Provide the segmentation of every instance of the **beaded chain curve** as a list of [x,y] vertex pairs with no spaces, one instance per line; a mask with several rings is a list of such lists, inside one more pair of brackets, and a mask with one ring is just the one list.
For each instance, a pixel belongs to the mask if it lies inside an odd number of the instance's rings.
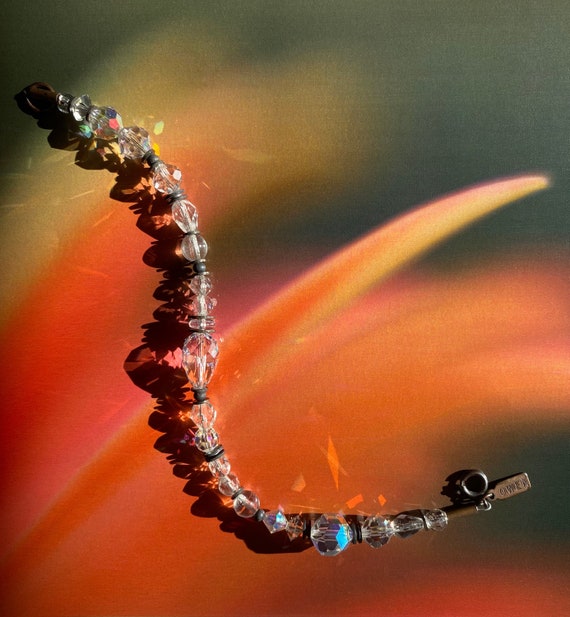
[[448,487],[441,492],[451,498],[452,504],[438,508],[407,511],[394,515],[346,516],[342,513],[304,514],[286,514],[281,507],[273,510],[264,510],[255,492],[241,484],[234,472],[214,427],[217,411],[208,396],[208,387],[217,365],[219,349],[215,333],[215,319],[212,313],[216,303],[211,294],[213,286],[206,264],[208,245],[199,230],[197,209],[188,198],[181,185],[182,173],[178,168],[163,161],[152,148],[148,131],[140,126],[124,126],[120,114],[113,107],[93,105],[88,95],[75,96],[57,92],[48,84],[37,82],[20,92],[20,106],[28,113],[35,115],[54,109],[73,118],[81,139],[117,143],[123,160],[148,167],[152,186],[169,204],[172,217],[181,233],[179,252],[188,264],[190,275],[188,286],[191,295],[186,316],[189,332],[182,345],[182,365],[193,395],[188,416],[195,426],[187,435],[201,453],[220,494],[230,499],[234,511],[241,518],[262,522],[270,533],[285,532],[291,542],[301,538],[309,538],[318,552],[326,556],[338,555],[352,543],[365,543],[374,548],[380,548],[394,536],[407,538],[422,530],[439,531],[445,529],[450,518],[480,511],[490,510],[493,502],[527,491],[531,485],[527,473],[519,473],[491,482],[481,470],[460,471],[447,477]]

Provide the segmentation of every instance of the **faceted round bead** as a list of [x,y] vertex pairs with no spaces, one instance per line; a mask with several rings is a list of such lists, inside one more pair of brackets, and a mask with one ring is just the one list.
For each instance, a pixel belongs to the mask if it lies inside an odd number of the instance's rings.
[[189,319],[188,323],[190,330],[203,331],[210,331],[214,330],[215,324],[215,319],[211,316],[194,316]]
[[406,538],[418,532],[424,528],[424,521],[419,517],[407,514],[400,514],[391,521],[391,525],[396,535],[397,535],[401,538]]
[[368,517],[363,523],[361,529],[362,535],[362,539],[374,548],[379,548],[387,543],[394,534],[395,533],[390,524],[390,521],[379,515]]
[[214,425],[217,413],[213,405],[208,400],[201,403],[197,403],[193,404],[189,414],[193,422],[200,428],[208,428]]
[[189,286],[192,292],[197,295],[204,295],[210,292],[212,288],[212,283],[210,275],[201,274],[193,277],[190,281]]
[[239,480],[236,475],[232,473],[229,473],[224,476],[220,477],[218,483],[218,489],[220,493],[226,496],[231,496],[235,494],[240,488]]
[[91,98],[87,95],[81,95],[72,99],[69,105],[69,112],[76,121],[79,122],[83,121],[86,117],[91,106]]
[[172,165],[159,161],[151,168],[153,185],[157,191],[164,194],[168,194],[173,192],[179,188],[182,176],[181,170]]
[[292,515],[287,520],[286,527],[286,531],[291,541],[299,537],[303,534],[304,530],[304,521],[300,515]]
[[197,316],[207,316],[215,307],[217,303],[217,300],[206,295],[198,295],[192,299],[188,307],[190,314]]
[[173,219],[181,230],[185,233],[196,232],[198,227],[198,214],[196,208],[189,200],[181,199],[182,200],[177,200],[172,204],[171,209]]
[[188,261],[192,262],[204,259],[206,257],[208,250],[208,246],[204,238],[198,233],[186,233],[181,242],[180,248],[183,255]]
[[233,503],[233,507],[237,515],[244,518],[250,518],[254,516],[259,509],[260,505],[260,501],[257,495],[253,491],[246,489],[234,498]]
[[227,476],[229,474],[231,467],[229,460],[224,456],[222,456],[208,463],[209,469],[213,476],[219,478],[223,476]]
[[89,110],[86,121],[91,128],[95,136],[100,139],[106,140],[110,140],[115,138],[122,127],[122,121],[121,117],[116,110],[110,107],[102,107],[92,106]]
[[182,352],[182,365],[187,375],[191,387],[195,389],[202,389],[206,387],[212,378],[217,362],[219,350],[216,340],[208,332],[194,332],[184,341]]
[[421,511],[425,521],[426,529],[436,531],[440,531],[444,530],[447,526],[448,522],[448,517],[445,511],[438,509],[433,510],[423,510]]
[[281,531],[286,529],[287,525],[287,519],[284,514],[282,509],[280,507],[278,510],[266,512],[263,522],[271,534]]
[[200,428],[196,431],[194,441],[195,446],[202,452],[209,452],[213,450],[219,443],[219,437],[217,433],[213,428],[209,427],[210,428]]
[[140,161],[151,148],[149,133],[144,128],[137,126],[132,126],[121,129],[118,134],[118,143],[122,157],[136,161]]
[[352,541],[353,537],[353,533],[345,518],[339,514],[324,514],[313,523],[311,530],[311,539],[315,547],[320,554],[326,556],[334,556],[345,550]]

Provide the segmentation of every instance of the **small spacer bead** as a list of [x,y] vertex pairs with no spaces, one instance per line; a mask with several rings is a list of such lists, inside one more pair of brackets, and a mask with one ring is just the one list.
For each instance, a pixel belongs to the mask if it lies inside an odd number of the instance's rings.
[[197,261],[193,262],[193,268],[196,274],[203,274],[207,272],[207,269],[206,262],[202,260],[201,261]]
[[260,508],[255,514],[254,517],[256,521],[261,522],[265,517],[265,510],[264,510]]
[[207,388],[194,388],[196,389],[192,389],[193,395],[194,393],[194,398],[196,403],[202,403],[208,400],[207,392]]
[[178,187],[169,193],[165,197],[167,203],[171,204],[178,200],[184,200],[188,198],[185,192],[182,188]]
[[360,522],[357,520],[352,520],[348,523],[353,533],[352,544],[362,543],[362,530]]
[[157,155],[153,149],[151,149],[146,152],[142,158],[142,161],[147,163],[151,168],[159,162],[161,161],[160,157]]
[[245,489],[242,487],[241,487],[231,495],[231,499],[234,500],[235,500],[235,498],[241,494],[242,494]]
[[204,453],[204,458],[207,463],[212,462],[222,457],[225,453],[224,449],[221,444],[218,444],[212,452]]

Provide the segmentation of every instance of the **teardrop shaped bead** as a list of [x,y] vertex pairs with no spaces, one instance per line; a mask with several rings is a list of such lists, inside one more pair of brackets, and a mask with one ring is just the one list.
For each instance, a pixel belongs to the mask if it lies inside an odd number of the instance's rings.
[[173,219],[180,229],[185,233],[196,232],[198,228],[198,214],[194,205],[188,199],[179,199],[181,200],[176,200],[172,203],[171,210]]
[[152,181],[155,188],[158,192],[165,194],[173,193],[175,191],[180,188],[180,184],[182,177],[182,171],[173,165],[164,163],[163,161],[158,161],[151,169]]
[[200,428],[207,428],[213,426],[218,412],[208,399],[207,400],[201,403],[194,403],[189,413],[189,416],[196,426]]
[[396,535],[397,535],[401,538],[407,538],[423,529],[424,525],[423,518],[403,513],[397,516],[391,521],[391,525]]
[[204,332],[193,332],[184,342],[182,350],[182,365],[187,375],[191,387],[195,389],[201,389],[206,388],[212,377],[217,363],[219,351],[217,343],[211,334]]

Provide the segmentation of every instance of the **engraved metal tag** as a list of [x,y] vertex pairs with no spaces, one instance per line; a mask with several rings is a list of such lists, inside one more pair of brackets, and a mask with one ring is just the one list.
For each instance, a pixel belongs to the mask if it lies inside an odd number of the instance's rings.
[[489,487],[492,494],[491,499],[502,500],[506,499],[527,491],[532,487],[527,473],[520,473],[515,475],[496,481]]

